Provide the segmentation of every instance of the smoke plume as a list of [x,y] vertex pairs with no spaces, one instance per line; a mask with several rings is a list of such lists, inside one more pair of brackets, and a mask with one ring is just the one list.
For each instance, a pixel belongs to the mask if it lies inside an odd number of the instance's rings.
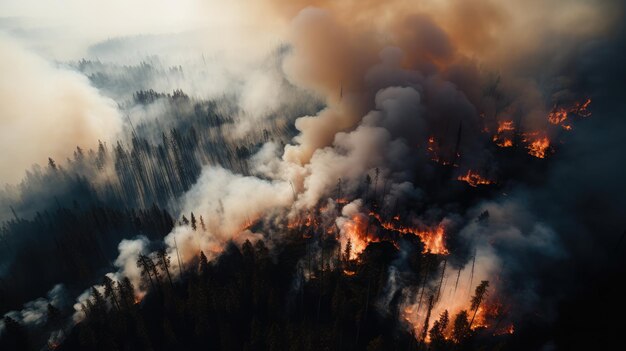
[[69,70],[55,67],[22,47],[11,39],[3,35],[0,38],[0,69],[4,77],[0,86],[0,131],[0,147],[3,151],[0,157],[0,181],[4,183],[17,182],[34,163],[46,164],[49,157],[56,160],[62,160],[78,146],[97,148],[97,140],[111,138],[119,132],[122,123],[114,101],[100,95],[97,90],[90,85],[86,78]]

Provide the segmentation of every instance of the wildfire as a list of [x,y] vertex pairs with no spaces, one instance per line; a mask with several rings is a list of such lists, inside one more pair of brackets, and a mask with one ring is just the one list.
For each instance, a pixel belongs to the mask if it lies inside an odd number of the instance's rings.
[[514,325],[512,324],[497,330],[493,333],[494,336],[501,335],[509,334],[514,334],[515,330]]
[[418,236],[424,245],[424,253],[428,252],[433,254],[444,255],[449,253],[445,245],[445,232],[443,226],[441,224],[434,229],[420,230],[419,229],[405,226],[391,222],[387,222],[382,219],[379,214],[372,212],[369,214],[376,219],[384,229],[397,232],[401,234],[410,234]]
[[258,216],[253,218],[247,218],[238,229],[237,233],[243,232],[250,229],[251,227],[257,223],[259,219]]
[[550,147],[550,142],[548,138],[547,137],[544,137],[537,139],[529,143],[528,147],[527,145],[528,152],[530,155],[538,158],[545,158],[549,145]]
[[[373,212],[369,212],[370,218],[374,218],[382,228],[405,235],[409,234],[417,236],[424,246],[423,252],[440,255],[445,255],[449,253],[445,245],[445,231],[443,225],[439,225],[435,228],[419,229],[401,225],[397,223],[384,221],[379,214]],[[351,218],[342,225],[342,229],[347,239],[349,239],[351,247],[350,252],[350,259],[356,259],[367,247],[372,242],[378,242],[385,239],[375,235],[375,228],[368,223],[368,218],[362,214],[354,214]]]
[[428,140],[428,144],[427,149],[428,151],[431,155],[431,160],[435,162],[440,162],[440,158],[438,154],[438,146],[436,141],[434,137],[432,135]]
[[588,110],[588,108],[591,103],[591,99],[586,99],[584,103],[576,102],[573,106],[569,107],[558,107],[558,109],[556,105],[548,115],[548,120],[551,124],[555,125],[559,125],[566,130],[572,130],[572,125],[563,123],[568,119],[570,114],[573,114],[584,117],[588,117],[592,114]]
[[553,124],[557,125],[561,123],[566,120],[568,115],[568,111],[563,108],[556,109],[556,108],[549,113],[548,117],[548,121]]
[[504,148],[513,146],[513,141],[510,139],[504,138],[506,139],[498,140],[499,139],[494,140],[499,147],[503,147]]
[[312,213],[309,213],[304,216],[299,216],[295,219],[291,220],[287,225],[287,227],[291,229],[295,229],[303,227],[312,227],[317,228],[319,225],[319,221],[317,217]]
[[351,247],[349,259],[356,259],[366,248],[370,242],[379,240],[377,238],[369,236],[367,219],[361,214],[356,214],[351,217],[351,220],[346,222],[343,226],[343,229],[347,237],[350,241]]
[[482,177],[481,175],[471,170],[467,170],[469,171],[464,175],[459,176],[456,180],[467,182],[470,186],[474,187],[478,187],[480,185],[486,185],[494,183],[492,181]]
[[498,124],[497,133],[493,136],[492,141],[496,143],[500,147],[513,147],[513,142],[510,136],[511,132],[515,130],[514,121],[500,121]]
[[591,112],[587,110],[592,101],[591,99],[587,98],[585,102],[581,104],[577,102],[575,105],[575,113],[583,117],[587,117],[591,116]]
[[340,198],[335,201],[339,204],[348,204],[349,202],[350,201],[346,198]]
[[498,126],[497,133],[499,134],[508,131],[512,131],[515,129],[514,122],[512,121],[500,121]]

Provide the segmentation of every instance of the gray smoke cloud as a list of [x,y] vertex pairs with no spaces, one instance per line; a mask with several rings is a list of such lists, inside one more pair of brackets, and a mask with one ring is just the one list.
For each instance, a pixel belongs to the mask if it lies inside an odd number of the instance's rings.
[[[589,248],[589,237],[598,226],[603,233],[590,241],[607,250],[609,234],[623,222],[619,217],[622,169],[615,166],[620,148],[623,123],[610,116],[614,107],[594,109],[594,117],[576,124],[573,132],[562,138],[561,130],[550,127],[546,117],[555,104],[570,103],[582,96],[591,97],[598,106],[615,98],[596,82],[579,83],[581,75],[607,80],[606,74],[596,75],[599,63],[582,55],[594,57],[594,50],[577,50],[607,35],[615,26],[620,6],[612,2],[569,1],[515,1],[505,4],[485,0],[465,3],[425,1],[411,8],[403,0],[384,3],[386,16],[380,15],[382,3],[351,1],[342,5],[325,1],[268,1],[268,8],[291,25],[284,37],[291,45],[279,70],[267,75],[254,70],[235,68],[259,61],[241,59],[243,50],[223,57],[240,57],[230,66],[224,66],[220,77],[249,76],[233,85],[241,90],[235,134],[244,135],[285,105],[277,102],[290,86],[302,87],[324,102],[325,108],[317,114],[302,116],[293,123],[299,134],[284,148],[275,142],[266,143],[251,160],[251,175],[239,175],[217,167],[206,166],[199,179],[181,200],[183,212],[203,216],[207,228],[196,230],[180,224],[165,240],[170,254],[177,247],[187,263],[202,249],[216,257],[228,242],[259,238],[272,233],[253,232],[250,225],[263,218],[284,215],[291,219],[328,201],[341,178],[342,191],[353,200],[336,217],[343,245],[355,218],[368,216],[362,190],[364,177],[379,172],[380,183],[371,185],[388,206],[401,200],[415,206],[406,210],[412,223],[444,223],[450,231],[450,240],[464,243],[466,252],[451,256],[462,277],[459,289],[466,297],[450,293],[452,272],[442,278],[449,284],[434,312],[462,310],[475,282],[490,279],[494,295],[514,300],[516,308],[526,314],[544,305],[538,297],[549,290],[545,305],[564,294],[564,288],[550,283],[540,268],[581,257],[586,264],[598,253]],[[550,170],[536,184],[524,185],[536,171],[518,159],[511,160],[520,174],[501,179],[497,194],[466,205],[456,198],[471,197],[453,181],[469,169],[495,180],[501,173],[491,140],[500,122],[513,121],[524,138],[550,138],[555,151]],[[417,310],[414,287],[405,286],[394,269],[382,306],[390,304],[392,294],[400,293],[414,328],[425,318]],[[148,244],[142,238],[120,243],[119,274],[137,278],[136,257]],[[436,164],[446,161],[451,168],[451,182],[433,183],[441,174]],[[157,113],[158,105],[147,109],[137,108],[133,112],[143,120]],[[576,284],[576,277],[567,273],[557,280],[565,288]],[[216,91],[189,84],[189,90],[203,96]],[[599,210],[580,211],[584,200],[598,204]],[[595,179],[595,169],[614,170]],[[560,71],[580,63],[580,72]],[[92,53],[106,52],[107,44],[92,49]],[[490,217],[485,221],[474,220],[487,210]],[[471,263],[467,252],[476,252],[476,261]],[[527,264],[526,257],[533,257],[533,264]],[[608,151],[598,158],[598,149]]]

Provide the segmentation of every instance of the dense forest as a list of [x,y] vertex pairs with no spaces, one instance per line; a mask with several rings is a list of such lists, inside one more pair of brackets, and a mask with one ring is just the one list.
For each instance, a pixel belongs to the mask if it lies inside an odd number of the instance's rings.
[[554,0],[550,2],[440,1],[298,1],[264,0],[257,3],[184,0],[175,2],[117,1],[90,3],[62,0],[48,5],[22,0],[0,3],[0,161],[0,351],[123,351],[210,350],[279,351],[296,350],[519,351],[622,350],[625,307],[621,282],[626,274],[626,165],[623,161],[626,106],[623,102],[626,53],[625,6],[617,1]]
[[[61,345],[48,345],[58,350],[164,350],[201,348],[231,350],[336,350],[355,349],[378,350],[398,349],[461,350],[501,350],[514,341],[513,335],[497,332],[492,328],[472,326],[476,311],[488,292],[488,281],[478,284],[468,306],[472,308],[452,316],[446,311],[440,316],[430,317],[436,321],[431,328],[423,327],[411,335],[395,317],[397,311],[381,312],[374,307],[386,284],[386,274],[391,262],[397,258],[398,251],[391,243],[385,242],[370,245],[358,260],[349,260],[350,248],[341,253],[338,243],[332,238],[307,238],[293,234],[292,239],[271,253],[262,240],[253,244],[247,240],[240,248],[232,244],[215,262],[209,262],[202,251],[193,265],[182,271],[172,271],[170,264],[171,257],[159,250],[139,257],[137,264],[142,270],[145,285],[151,287],[149,293],[140,299],[136,298],[134,288],[128,279],[118,282],[104,277],[104,293],[92,288],[92,298],[80,308],[87,317],[73,328],[63,331],[69,335]],[[28,333],[14,321],[4,320],[8,327],[5,345],[28,345]],[[422,255],[411,262],[415,280],[420,278],[438,257],[434,255]],[[295,285],[292,278],[308,264],[311,276]],[[48,305],[48,323],[57,323],[59,311],[53,306]],[[321,245],[323,256],[310,256],[311,245]],[[431,295],[423,301],[430,314],[435,296]],[[411,245],[421,245],[418,240]]]

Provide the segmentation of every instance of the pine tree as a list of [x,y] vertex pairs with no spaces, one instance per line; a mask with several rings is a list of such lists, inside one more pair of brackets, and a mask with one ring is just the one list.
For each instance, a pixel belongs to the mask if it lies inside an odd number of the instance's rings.
[[483,280],[477,287],[474,295],[471,300],[471,307],[474,311],[473,315],[469,324],[470,329],[475,318],[479,307],[481,303],[484,299],[487,293],[488,285],[489,287],[489,281]]
[[200,274],[202,277],[206,277],[208,275],[209,271],[209,267],[208,260],[206,256],[203,251],[200,251],[200,259],[199,268]]
[[[171,287],[173,287],[173,285],[170,273],[169,268],[171,265],[171,260],[165,248],[161,248],[156,252],[157,258],[157,264],[161,269],[161,270],[165,272],[168,279]],[[192,217],[193,219],[193,215],[192,213]]]
[[104,295],[106,298],[110,298],[114,305],[119,311],[120,307],[118,300],[116,296],[115,287],[115,282],[109,277],[105,275],[103,279],[104,291]]
[[344,254],[344,261],[349,263],[351,254],[352,246],[351,239],[349,238],[348,238],[345,249]]
[[446,309],[440,316],[438,320],[434,322],[432,327],[429,333],[431,342],[431,345],[434,350],[439,350],[444,348],[446,342],[445,335],[445,331],[447,328],[449,321],[449,314]]
[[464,342],[469,335],[470,331],[468,319],[468,314],[466,310],[462,310],[456,315],[453,326],[453,340],[458,344]]
[[199,219],[200,219],[200,221],[201,227],[203,231],[206,231],[206,228],[204,220],[202,216],[202,214]]
[[197,229],[197,224],[195,216],[193,212],[191,212],[191,225],[193,230],[196,231]]
[[147,277],[149,281],[151,286],[155,289],[156,287],[152,278],[152,271],[153,271],[152,267],[153,263],[151,259],[145,255],[141,254],[138,257],[137,263],[137,267],[141,269],[141,276],[145,278]]
[[421,337],[421,340],[425,342],[429,327],[429,321],[431,313],[433,308],[434,300],[434,295],[430,295],[427,309],[427,313],[425,319]]

